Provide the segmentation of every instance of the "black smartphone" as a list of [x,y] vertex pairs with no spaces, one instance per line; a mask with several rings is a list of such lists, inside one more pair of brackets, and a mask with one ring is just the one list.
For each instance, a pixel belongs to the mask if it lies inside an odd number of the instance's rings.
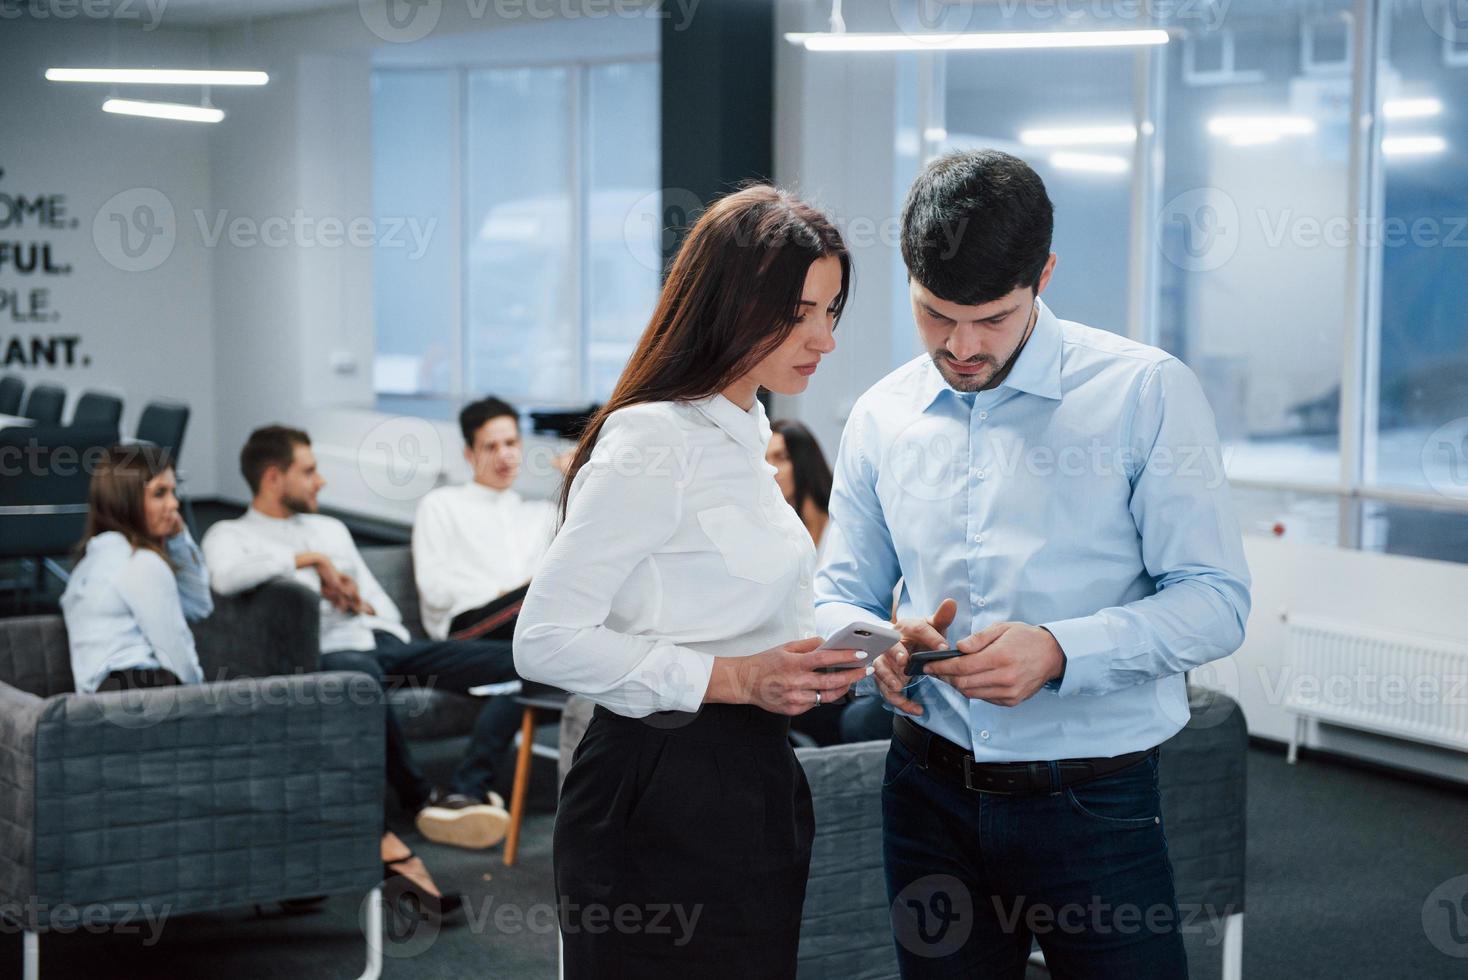
[[917,676],[923,673],[923,668],[926,664],[954,658],[963,655],[961,651],[953,649],[922,651],[911,654],[905,672],[907,676]]

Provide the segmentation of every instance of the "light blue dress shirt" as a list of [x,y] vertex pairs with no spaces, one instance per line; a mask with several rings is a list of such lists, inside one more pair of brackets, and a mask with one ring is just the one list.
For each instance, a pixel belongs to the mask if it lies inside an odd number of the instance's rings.
[[[1033,761],[1118,755],[1158,745],[1182,728],[1189,716],[1183,672],[1231,653],[1241,644],[1250,604],[1248,571],[1226,481],[1213,415],[1191,370],[1167,353],[1079,323],[1059,320],[1042,302],[1033,332],[1003,384],[985,392],[961,393],[950,387],[925,353],[880,381],[857,401],[842,437],[830,505],[829,544],[814,587],[818,627],[824,636],[854,620],[888,621],[896,593],[898,618],[928,617],[946,597],[958,602],[948,646],[996,622],[1018,621],[1049,628],[1068,658],[1062,683],[1051,682],[1019,706],[1004,707],[967,697],[932,675],[918,678],[907,693],[925,709],[914,720],[987,761]],[[875,691],[869,678],[858,691]]]
[[93,693],[110,672],[132,668],[168,669],[186,684],[202,683],[203,675],[187,620],[205,619],[213,609],[208,575],[200,550],[186,530],[167,541],[165,548],[177,572],[157,554],[147,549],[135,549],[121,533],[108,531],[93,537],[76,565],[60,601],[67,629],[76,692]]

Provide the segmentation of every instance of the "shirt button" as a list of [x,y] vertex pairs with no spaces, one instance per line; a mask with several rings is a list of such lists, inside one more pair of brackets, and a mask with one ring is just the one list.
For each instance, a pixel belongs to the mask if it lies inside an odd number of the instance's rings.
[[983,730],[979,733],[981,739],[986,740],[990,739],[990,732],[987,730]]
[[978,413],[981,420],[985,420],[989,417],[987,411],[982,411]]
[[983,597],[979,597],[975,603],[980,607],[985,607],[987,604],[987,600]]
[[975,469],[973,473],[976,479],[982,480],[986,478],[987,474],[987,470],[983,469]]
[[974,536],[974,543],[982,543],[984,539],[983,533],[979,533]]

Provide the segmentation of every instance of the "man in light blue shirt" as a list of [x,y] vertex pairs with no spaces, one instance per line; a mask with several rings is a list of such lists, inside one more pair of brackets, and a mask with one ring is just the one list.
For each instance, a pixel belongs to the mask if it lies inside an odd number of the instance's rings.
[[[903,643],[879,659],[874,682],[896,713],[884,795],[886,864],[903,977],[1022,976],[1032,937],[1039,939],[1053,970],[1065,976],[1187,975],[1157,795],[1155,749],[1189,720],[1184,673],[1239,647],[1249,609],[1248,575],[1210,408],[1189,368],[1161,350],[1057,317],[1039,298],[1053,275],[1052,207],[1040,178],[1022,160],[986,150],[940,158],[918,176],[903,212],[903,243],[915,320],[928,352],[881,380],[856,403],[844,432],[836,467],[827,558],[816,579],[817,619],[824,634],[855,620],[887,620],[894,604]],[[911,652],[949,647],[961,654],[905,676]]]

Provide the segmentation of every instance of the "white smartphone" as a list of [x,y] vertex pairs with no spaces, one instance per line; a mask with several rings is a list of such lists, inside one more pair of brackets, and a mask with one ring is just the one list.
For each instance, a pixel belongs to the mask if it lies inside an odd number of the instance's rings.
[[845,664],[816,668],[818,672],[838,672],[866,666],[876,657],[901,640],[901,634],[890,625],[855,622],[839,630],[827,639],[819,649],[859,650],[868,654],[867,659]]

